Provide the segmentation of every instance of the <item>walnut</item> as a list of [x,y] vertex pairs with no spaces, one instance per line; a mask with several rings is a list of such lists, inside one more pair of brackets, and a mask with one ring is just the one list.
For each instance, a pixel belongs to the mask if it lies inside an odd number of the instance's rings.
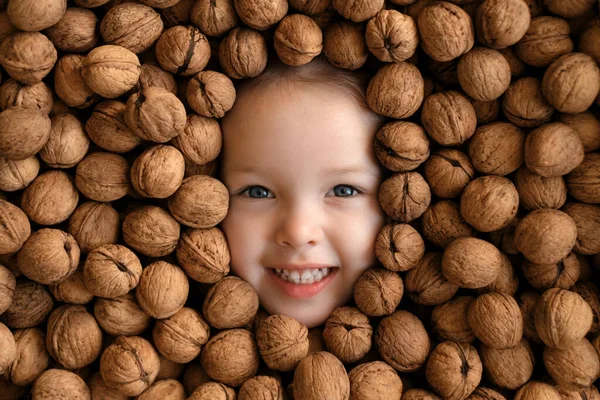
[[23,106],[38,109],[44,113],[49,114],[53,107],[54,102],[52,89],[48,85],[42,81],[31,85],[23,85],[13,79],[7,79],[0,87],[0,109],[5,110],[12,107],[19,106]]
[[229,205],[229,193],[225,185],[216,179],[205,175],[197,175],[184,179],[182,184],[175,194],[169,198],[169,209],[172,215],[181,223],[187,226],[198,228],[208,228],[213,227],[220,223],[226,216]]
[[289,0],[290,6],[303,13],[311,16],[316,14],[320,14],[326,11],[331,4],[331,0]]
[[420,369],[424,364],[429,354],[431,345],[429,337],[422,322],[414,315],[406,311],[398,310],[392,314],[383,318],[380,322],[375,333],[374,340],[377,349],[385,361],[395,369],[400,372],[411,372]]
[[475,99],[483,101],[490,101],[498,98],[508,89],[511,79],[510,65],[504,56],[499,51],[483,47],[476,47],[461,57],[457,67],[459,83],[463,90],[470,96]]
[[145,255],[152,257],[160,257],[171,253],[175,248],[179,239],[180,233],[180,226],[174,218],[165,210],[157,206],[147,205],[136,209],[131,212],[125,217],[122,227],[124,242],[135,250]]
[[54,303],[52,297],[45,286],[29,280],[18,280],[15,288],[12,302],[6,311],[0,315],[0,323],[4,323],[9,327],[15,329],[28,328],[33,327],[43,322],[54,308]]
[[396,221],[407,223],[421,216],[429,206],[431,201],[431,194],[430,187],[420,174],[416,172],[404,172],[394,174],[380,185],[378,193],[378,199],[383,209],[389,217]]
[[560,112],[571,113],[580,113],[586,111],[594,102],[600,90],[600,69],[592,57],[582,53],[569,53],[560,57],[550,65],[544,74],[542,82],[542,92],[549,103]]
[[421,120],[425,128],[434,141],[444,146],[453,146],[461,144],[471,137],[475,133],[475,129],[477,124],[477,117],[474,108],[468,99],[457,91],[450,91],[436,93],[426,98],[423,107],[421,115]]
[[600,333],[600,289],[593,283],[588,281],[586,282],[577,282],[572,288],[572,290],[580,295],[590,306],[594,315],[592,326],[589,333]]
[[46,345],[49,353],[54,359],[64,367],[68,369],[74,369],[81,368],[90,364],[100,355],[102,348],[102,333],[93,315],[88,312],[84,306],[78,305],[64,305],[55,309],[50,315],[48,322],[46,341]]
[[403,385],[401,379],[393,368],[384,362],[377,361],[361,364],[353,368],[348,374],[350,382],[350,397],[357,400],[365,400],[381,398],[390,399],[399,399],[402,393]]
[[142,139],[160,143],[165,143],[183,132],[186,122],[186,114],[184,105],[175,95],[162,87],[155,86],[144,88],[139,92],[134,94],[128,99],[125,112],[125,121],[130,130],[136,135]]
[[8,3],[7,12],[13,24],[22,31],[39,31],[52,26],[59,22],[65,13],[67,6],[67,0],[44,0],[40,1],[32,0],[22,0],[15,2],[14,0]]
[[403,119],[411,116],[420,108],[424,95],[424,81],[420,72],[416,66],[407,62],[400,62],[387,64],[380,68],[368,84],[367,93],[367,103],[372,110],[381,115],[397,119]]
[[479,356],[474,347],[467,343],[462,343],[451,341],[447,341],[439,344],[434,348],[427,361],[425,372],[429,385],[445,399],[452,400],[464,399],[475,390],[481,380],[483,367]]
[[502,258],[498,249],[490,243],[483,240],[471,237],[465,237],[456,239],[445,248],[441,264],[442,273],[450,282],[464,288],[479,288],[484,287],[494,282],[500,272],[502,262]]
[[380,61],[387,62],[397,62],[404,61],[412,57],[416,50],[419,42],[419,38],[416,24],[412,18],[395,10],[381,10],[376,16],[369,20],[366,31],[366,43],[371,53],[377,57]]
[[0,344],[2,344],[3,351],[0,355],[0,372],[10,374],[10,367],[17,358],[18,355],[17,348],[13,334],[4,324],[0,323]]
[[215,382],[207,382],[200,385],[194,390],[188,400],[232,400],[236,399],[236,393],[234,389],[227,386],[221,383]]
[[51,27],[46,30],[45,33],[53,43],[57,49],[67,52],[81,53],[86,52],[94,48],[100,40],[100,36],[97,30],[98,19],[92,11],[81,8],[68,8],[61,19]]
[[424,174],[426,179],[429,184],[434,195],[443,198],[454,198],[459,196],[474,177],[475,173],[473,166],[468,156],[464,153],[458,150],[452,149],[441,149],[431,155],[424,165]]
[[0,190],[11,192],[26,188],[38,175],[40,164],[35,155],[21,160],[11,160],[4,158],[0,158]]
[[157,320],[152,333],[154,343],[158,351],[166,358],[174,362],[183,363],[187,363],[196,358],[200,353],[202,348],[208,340],[210,335],[210,328],[198,311],[190,308],[184,307],[169,318]]
[[20,160],[28,158],[36,154],[45,144],[50,136],[51,126],[51,121],[48,115],[35,108],[16,106],[0,112],[0,157],[15,160]]
[[432,312],[431,319],[432,330],[441,341],[448,340],[467,343],[472,343],[476,338],[468,323],[467,315],[469,307],[476,298],[469,296],[456,296],[448,301],[435,307]]
[[323,336],[325,344],[328,350],[341,361],[345,363],[350,363],[358,361],[369,352],[371,348],[373,329],[369,322],[369,318],[355,307],[339,307],[334,310],[326,321]]
[[588,303],[578,294],[574,292],[558,288],[552,288],[545,291],[539,300],[536,308],[534,317],[536,330],[544,344],[550,347],[565,349],[584,337],[591,327],[593,318],[593,313]]
[[140,394],[150,386],[154,381],[160,368],[160,360],[158,354],[149,341],[137,336],[120,336],[116,338],[115,342],[106,348],[103,353],[100,360],[100,372],[104,381],[108,387],[118,390],[119,393],[129,396],[136,396]]
[[185,169],[185,164],[183,155],[173,146],[162,145],[158,145],[148,149],[141,154],[133,163],[130,171],[131,183],[138,193],[144,197],[153,198],[167,198],[177,191],[183,180]]
[[252,320],[258,311],[259,303],[258,295],[252,286],[247,282],[235,276],[230,276],[224,278],[215,284],[208,292],[204,300],[202,308],[202,312],[208,323],[212,326],[218,329],[229,329],[242,327]]
[[564,205],[567,195],[567,188],[563,178],[561,176],[551,177],[545,177],[537,174],[529,170],[526,166],[522,166],[517,173],[514,182],[518,192],[521,205],[528,210],[532,210],[544,208],[550,208],[559,209]]
[[552,209],[539,209],[531,212],[521,220],[515,231],[515,243],[517,247],[529,261],[539,264],[546,264],[557,263],[569,254],[575,244],[577,237],[577,228],[575,223],[571,217],[564,212]]
[[90,391],[83,379],[73,372],[65,370],[52,368],[45,371],[37,378],[31,390],[32,398],[43,400],[47,400],[61,398],[73,398],[90,399]]
[[554,112],[554,108],[550,106],[543,96],[541,88],[541,82],[538,78],[526,77],[519,80],[510,85],[502,100],[502,106],[504,114],[512,123],[522,128],[536,128],[550,121]]
[[51,131],[49,139],[41,150],[39,154],[43,161],[50,166],[54,168],[71,168],[84,158],[88,150],[90,142],[84,131],[83,126],[79,120],[72,114],[63,113],[53,116],[51,120]]
[[310,400],[324,398],[336,400],[348,399],[350,394],[350,385],[348,376],[342,362],[329,352],[318,352],[309,355],[302,359],[295,370],[293,384],[293,392],[294,398]]
[[140,75],[141,68],[138,57],[134,53],[123,47],[112,45],[104,45],[95,48],[86,56],[81,72],[87,86],[96,93],[107,98],[115,98],[124,94],[136,85]]
[[269,368],[282,371],[289,371],[295,369],[299,361],[303,359],[308,353],[309,348],[308,331],[305,325],[290,317],[283,315],[276,314],[268,317],[261,322],[256,332],[256,339],[261,356]]
[[80,268],[77,270],[60,283],[54,285],[50,285],[49,289],[53,296],[56,300],[65,303],[83,305],[90,303],[94,299],[94,295],[86,289],[83,279],[83,275]]
[[600,25],[592,25],[584,31],[581,35],[579,39],[579,48],[580,52],[587,54],[594,58],[597,63],[600,63],[600,52],[598,49],[600,45]]
[[472,21],[468,14],[458,6],[447,2],[430,2],[420,13],[417,20],[421,41],[421,45],[425,53],[435,60],[443,62],[452,60],[470,51],[474,43],[474,30]]
[[[253,78],[261,74],[267,66],[267,47],[264,37],[259,33],[251,29],[245,28],[237,27],[232,29],[219,45],[219,62],[223,72],[233,79]],[[253,9],[253,14],[257,10]]]
[[529,283],[536,289],[547,289],[553,287],[557,287],[565,289],[570,289],[577,281],[580,275],[581,264],[575,253],[572,252],[557,263],[545,264],[537,264],[529,262],[525,260],[522,265],[523,274]]
[[[210,383],[224,387],[227,387],[220,383],[215,382],[211,382],[212,380],[206,373],[201,366],[200,362],[199,361],[192,363],[187,363],[182,380],[187,393],[192,393],[197,388],[202,385],[206,383]],[[226,388],[233,393],[235,393],[232,388]],[[223,396],[223,400],[232,400],[225,397]],[[205,400],[213,399],[213,397],[205,398]]]
[[136,288],[136,297],[143,310],[149,315],[157,319],[169,318],[180,310],[184,305],[188,297],[189,287],[188,279],[184,272],[177,266],[164,261],[158,261],[152,263],[144,268],[137,287]]
[[183,372],[184,368],[184,364],[176,363],[171,361],[160,355],[160,369],[156,379],[157,381],[165,379],[179,379]]
[[585,153],[590,152],[600,149],[600,122],[590,111],[578,114],[560,114],[559,121],[573,129],[577,132],[583,144]]
[[346,20],[342,20],[329,23],[324,27],[323,36],[323,53],[328,62],[338,68],[350,70],[355,70],[362,67],[366,62],[369,54],[369,50],[366,43],[363,27],[359,25]]
[[560,395],[558,391],[548,384],[541,382],[531,380],[519,389],[516,393],[514,400],[535,400],[539,399],[550,400],[563,400],[562,396]]
[[496,121],[499,113],[500,107],[500,103],[497,99],[489,101],[483,101],[472,99],[470,99],[472,105],[475,111],[477,119],[478,125],[484,125]]
[[66,54],[59,59],[54,70],[54,85],[57,96],[68,106],[80,108],[86,108],[97,102],[99,97],[93,90],[88,87],[82,73],[85,60],[85,56],[74,54]]
[[21,207],[32,221],[42,225],[53,225],[67,220],[77,206],[79,195],[71,177],[66,172],[59,170],[50,170],[41,174],[24,190],[21,202]]
[[523,319],[518,305],[516,301],[512,296],[495,292],[479,295],[470,305],[468,311],[468,323],[476,337],[483,342],[486,346],[499,349],[504,349],[515,346],[518,344],[522,337],[523,331]]
[[[186,99],[189,106],[200,115],[205,117],[222,118],[232,108],[236,98],[236,90],[231,79],[224,74],[214,71],[201,71],[192,78],[187,86],[186,95]],[[188,125],[190,120],[188,116]],[[198,163],[204,163],[209,161],[207,161]]]
[[212,161],[216,160],[222,148],[222,135],[221,128],[217,120],[213,118],[203,117],[199,115],[192,114],[187,116],[187,123],[183,132],[179,135],[171,140],[171,144],[181,152],[185,156],[185,161],[197,164],[206,164]]
[[491,232],[506,227],[516,215],[519,203],[519,198],[517,190],[512,181],[506,178],[493,175],[488,175],[476,179],[469,183],[462,194],[460,202],[460,211],[465,221],[481,232]]
[[323,38],[321,30],[315,21],[311,18],[302,14],[292,14],[283,18],[277,27],[274,33],[274,48],[279,58],[286,64],[293,66],[298,66],[306,64],[321,53],[323,46]]
[[92,201],[80,204],[71,215],[69,222],[68,231],[77,241],[82,253],[87,253],[102,245],[109,244],[113,244],[118,241],[120,230],[120,221],[118,213],[107,203],[103,203]]
[[130,250],[124,246],[115,244],[106,244],[98,247],[91,251],[88,256],[83,267],[83,278],[87,289],[96,296],[107,298],[115,298],[124,295],[137,286],[142,272],[142,266],[136,255]]
[[[0,20],[0,43],[7,37],[19,29],[12,23],[8,14],[3,7],[0,6]],[[6,3],[8,0],[3,1]]]
[[499,349],[482,344],[479,350],[484,369],[487,376],[494,385],[513,390],[517,389],[530,380],[534,369],[535,359],[532,349],[528,342],[524,338],[514,346],[503,349]]
[[594,347],[587,339],[583,338],[564,348],[557,348],[545,347],[543,355],[544,365],[548,373],[557,384],[563,387],[572,388],[583,389],[592,385],[600,372],[600,361],[599,356]]
[[356,23],[363,22],[371,19],[376,16],[378,12],[384,8],[384,0],[355,0],[349,1],[337,0],[333,0],[332,5],[335,10],[346,19],[350,20]]
[[156,400],[168,398],[175,400],[185,400],[187,397],[183,385],[175,379],[169,379],[159,380],[157,379],[152,385],[138,396],[137,397],[138,400]]
[[600,155],[597,153],[590,153],[585,155],[583,162],[567,176],[567,185],[569,194],[579,201],[590,203],[600,203],[600,185],[597,177],[600,176]]
[[261,31],[265,30],[281,21],[286,15],[288,11],[288,3],[284,0],[272,0],[265,2],[258,2],[254,0],[234,0],[235,11],[244,24],[248,25],[251,28]]
[[519,280],[516,274],[515,270],[509,257],[506,253],[501,252],[501,257],[502,261],[500,271],[496,279],[491,284],[475,290],[477,293],[481,294],[485,293],[496,292],[511,296],[514,296],[519,286]]
[[0,45],[0,63],[12,78],[24,84],[34,84],[40,82],[52,69],[57,60],[57,50],[49,39],[39,32],[15,32],[2,41]]
[[566,18],[572,18],[577,17],[583,15],[592,9],[595,5],[595,1],[591,0],[565,0],[561,1],[557,0],[544,0],[544,3],[550,12],[554,13]]
[[[24,386],[32,384],[48,367],[50,357],[46,348],[45,335],[41,329],[37,328],[28,328],[30,329],[14,330],[14,341],[16,345],[16,357],[12,363],[5,369],[5,379],[17,385]],[[10,349],[10,345],[6,348]]]
[[505,57],[509,64],[511,72],[511,76],[514,78],[519,78],[523,76],[526,72],[526,66],[524,62],[520,59],[514,50],[514,46],[513,46],[498,50]]
[[83,195],[92,200],[107,202],[117,200],[127,195],[130,187],[129,174],[129,164],[125,158],[117,154],[105,152],[94,152],[86,156],[82,161],[77,164],[75,182],[76,185]]
[[538,344],[542,343],[540,338],[535,327],[535,321],[534,317],[540,295],[536,293],[530,292],[524,292],[519,296],[518,301],[521,312],[523,316],[524,326],[524,337],[530,341]]
[[114,45],[121,46],[130,51],[137,54],[149,49],[159,38],[163,30],[163,23],[159,14],[150,7],[140,3],[127,2],[110,8],[103,18],[100,25],[100,32],[105,43],[109,45]]
[[218,37],[223,35],[228,31],[238,25],[238,16],[235,10],[234,5],[232,0],[218,0],[211,2],[194,2],[190,15],[191,22],[195,25],[199,27],[202,32],[208,36],[214,36]]
[[129,93],[131,94],[136,93],[148,87],[155,86],[161,87],[176,95],[178,91],[178,87],[173,74],[163,69],[153,62],[146,62],[141,65],[141,70],[139,79],[136,85]]
[[94,314],[99,324],[106,333],[113,336],[132,336],[142,334],[150,325],[153,319],[141,309],[135,297],[131,292],[127,294],[116,298],[109,299],[97,298],[94,304]]
[[436,305],[441,304],[451,299],[458,289],[458,285],[450,282],[443,276],[441,268],[442,254],[440,253],[431,252],[426,254],[417,265],[406,274],[405,279],[406,290],[408,295],[415,303],[425,305]]
[[570,29],[566,20],[552,16],[539,16],[532,19],[529,27],[526,33],[515,46],[515,50],[519,58],[529,65],[536,67],[547,67],[561,56],[573,52],[574,44],[570,36]]
[[97,105],[85,124],[85,129],[87,134],[94,143],[104,149],[111,152],[120,153],[131,151],[141,143],[141,139],[130,131],[126,124],[124,115],[127,104],[113,100],[106,100]]
[[156,44],[155,50],[157,60],[163,69],[175,74],[188,77],[196,74],[205,68],[210,58],[211,50],[207,38],[198,28],[191,26],[183,26],[179,25],[171,28],[162,33]]
[[98,7],[110,2],[112,0],[74,0],[75,4],[80,7],[91,8],[93,8]]
[[450,200],[443,200],[433,204],[426,210],[421,219],[422,234],[431,242],[438,247],[444,248],[455,239],[462,237],[469,237],[477,235],[475,229],[468,224],[461,215],[458,204]]
[[600,253],[600,238],[598,238],[597,233],[600,229],[600,207],[591,204],[575,203],[567,203],[562,210],[568,214],[574,221],[577,227],[577,240],[574,247],[574,251],[580,254],[591,255]]
[[273,400],[285,400],[285,391],[280,381],[273,377],[262,375],[257,375],[257,376],[250,378],[242,384],[239,391],[238,398],[240,400],[252,400],[256,399]]
[[233,387],[239,387],[242,383],[256,374],[258,370],[259,362],[259,351],[253,334],[244,329],[229,329],[221,332],[213,336],[206,344],[201,354],[201,365],[205,372],[213,379],[217,381]]
[[511,124],[502,122],[495,122],[478,128],[475,133],[469,144],[469,155],[474,167],[480,172],[486,174],[505,176],[513,172],[519,168],[523,162],[524,157],[525,133],[515,126]]
[[501,49],[513,45],[519,41],[526,33],[530,23],[530,13],[527,4],[521,0],[486,0],[478,7],[476,17],[477,39],[484,45],[496,49]]
[[529,133],[525,143],[525,163],[530,170],[540,175],[547,177],[551,177],[564,175],[570,172],[578,166],[583,161],[584,155],[584,150],[583,145],[576,131],[561,123],[559,122],[546,124]]
[[569,388],[560,386],[556,387],[556,388],[562,397],[563,400],[572,400],[589,399],[596,400],[600,397],[600,393],[596,387],[592,385],[590,387],[582,389],[573,390]]
[[423,256],[425,248],[424,242],[421,236],[417,230],[408,224],[389,223],[382,228],[376,240],[375,247],[375,254],[378,259],[388,270],[397,272],[410,270],[415,267]]
[[8,309],[12,302],[16,286],[16,280],[14,276],[9,269],[5,267],[0,264],[0,314],[1,314]]
[[[433,393],[423,389],[410,389],[402,394],[402,400],[442,400],[442,398]],[[418,2],[414,4],[419,4]]]
[[199,282],[206,283],[216,283],[227,275],[230,269],[230,256],[229,249],[226,238],[222,231],[217,227],[205,229],[188,229],[182,235],[177,245],[176,256],[179,263],[189,277]]
[[377,132],[374,142],[374,146],[377,157],[382,164],[387,168],[393,171],[400,172],[413,170],[428,159],[430,153],[429,148],[429,140],[423,129],[418,125],[411,122],[403,121],[396,121],[385,124]]

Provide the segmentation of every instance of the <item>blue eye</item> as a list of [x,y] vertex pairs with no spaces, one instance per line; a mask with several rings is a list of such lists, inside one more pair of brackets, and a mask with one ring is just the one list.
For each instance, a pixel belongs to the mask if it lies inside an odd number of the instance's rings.
[[241,194],[248,192],[248,197],[255,198],[267,198],[269,193],[268,189],[267,189],[262,186],[250,186],[244,190]]
[[334,192],[336,196],[343,197],[349,197],[353,196],[354,192],[359,193],[357,189],[352,186],[342,184],[344,185],[338,185],[334,188]]

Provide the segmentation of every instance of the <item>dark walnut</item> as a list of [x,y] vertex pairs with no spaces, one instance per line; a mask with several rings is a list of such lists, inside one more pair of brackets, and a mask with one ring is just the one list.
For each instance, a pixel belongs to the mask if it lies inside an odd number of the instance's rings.
[[443,198],[454,198],[459,196],[474,177],[475,171],[469,157],[464,153],[458,150],[452,149],[442,149],[430,155],[432,156],[424,163],[424,171],[425,177],[431,188],[431,191],[437,196]]
[[561,114],[559,117],[559,121],[575,130],[579,135],[584,147],[586,153],[600,149],[600,122],[590,111],[578,114]]
[[536,289],[546,289],[554,287],[569,289],[575,284],[580,277],[581,271],[581,264],[576,254],[572,252],[557,263],[547,264],[536,264],[525,260],[522,264],[522,268],[523,274],[529,283]]
[[31,233],[31,226],[26,214],[18,207],[4,200],[0,200],[0,254],[12,254],[18,252],[29,237]]
[[528,210],[532,210],[544,208],[549,208],[560,209],[564,204],[567,197],[567,189],[565,181],[562,176],[554,177],[545,177],[537,174],[529,170],[526,166],[522,166],[516,174],[514,182],[518,192],[521,205]]
[[133,2],[126,2],[110,8],[103,18],[100,25],[100,32],[105,43],[111,45],[121,46],[130,51],[137,54],[149,49],[157,41],[161,34],[164,26],[159,13],[152,8],[146,5]]
[[12,302],[6,311],[0,315],[0,322],[13,329],[31,328],[45,321],[48,316],[54,307],[54,302],[51,295],[46,288],[46,286],[26,279],[17,281]]
[[579,201],[590,203],[600,203],[600,186],[598,178],[600,175],[600,154],[594,153],[590,153],[585,155],[583,162],[567,176],[567,185],[569,194]]
[[407,224],[390,223],[385,225],[381,230],[376,240],[375,247],[375,255],[385,268],[393,272],[407,271],[415,267],[423,256],[425,249],[425,244],[419,232],[414,228]]
[[406,223],[410,222],[422,215],[429,206],[431,201],[431,191],[429,186],[420,174],[416,172],[406,172],[395,174],[383,182],[380,186],[378,193],[378,200],[387,215],[394,220]]
[[542,93],[540,80],[536,78],[528,77],[518,80],[510,85],[502,100],[502,106],[504,115],[513,123],[522,128],[536,128],[550,121],[554,112],[554,108],[546,101]]
[[600,207],[595,205],[574,202],[565,204],[562,210],[572,218],[577,227],[577,240],[574,247],[574,251],[580,254],[589,255],[600,253],[600,239],[596,233],[600,228]]
[[98,43],[101,38],[97,29],[98,20],[95,14],[90,10],[79,8],[68,8],[62,18],[50,28],[46,29],[45,33],[53,43],[57,49],[65,52],[82,53],[86,52],[94,48]]
[[443,254],[432,252],[426,254],[417,265],[406,274],[405,279],[405,283],[407,294],[415,303],[428,306],[441,304],[449,300],[454,296],[458,289],[458,285],[447,280],[442,273],[441,267],[442,255]]
[[196,74],[205,68],[210,58],[211,52],[210,46],[206,37],[198,28],[191,26],[175,26],[163,32],[156,44],[155,48],[157,60],[163,69],[175,74],[188,77]]
[[517,170],[522,164],[524,160],[524,150],[526,135],[522,130],[511,124],[500,122],[495,122],[478,128],[469,144],[469,155],[475,169],[484,174],[505,176]]
[[400,172],[413,170],[428,159],[430,153],[429,148],[429,140],[423,128],[418,125],[411,122],[399,121],[395,121],[386,124],[379,129],[374,140],[374,146],[376,154],[380,162],[387,168],[396,172]]
[[544,0],[544,3],[550,12],[561,16],[567,18],[573,18],[578,17],[583,15],[592,9],[595,5],[595,1],[591,0],[567,0],[563,1],[555,0]]
[[433,204],[426,210],[421,219],[421,225],[423,236],[428,240],[440,248],[444,248],[454,240],[460,237],[474,237],[476,233],[475,229],[467,223],[461,215],[458,204],[450,200],[443,200]]
[[466,343],[472,343],[476,338],[469,325],[467,316],[469,307],[476,298],[469,296],[457,296],[448,301],[435,307],[432,312],[431,319],[432,330],[441,341],[448,340]]

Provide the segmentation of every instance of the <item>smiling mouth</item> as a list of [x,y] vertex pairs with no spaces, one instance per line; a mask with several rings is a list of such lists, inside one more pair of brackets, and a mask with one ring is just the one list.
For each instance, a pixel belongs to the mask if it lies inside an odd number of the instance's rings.
[[326,277],[332,272],[332,268],[322,268],[318,269],[293,270],[281,269],[273,269],[274,274],[286,281],[295,284],[311,284],[322,281]]

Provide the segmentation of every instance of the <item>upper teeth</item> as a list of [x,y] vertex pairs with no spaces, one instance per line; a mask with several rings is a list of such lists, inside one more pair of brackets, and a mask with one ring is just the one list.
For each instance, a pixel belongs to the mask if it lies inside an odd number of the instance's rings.
[[276,274],[283,279],[292,283],[299,284],[310,284],[321,281],[325,277],[330,274],[331,268],[323,268],[321,269],[316,269],[296,270],[288,271],[290,270],[276,269],[274,270]]

